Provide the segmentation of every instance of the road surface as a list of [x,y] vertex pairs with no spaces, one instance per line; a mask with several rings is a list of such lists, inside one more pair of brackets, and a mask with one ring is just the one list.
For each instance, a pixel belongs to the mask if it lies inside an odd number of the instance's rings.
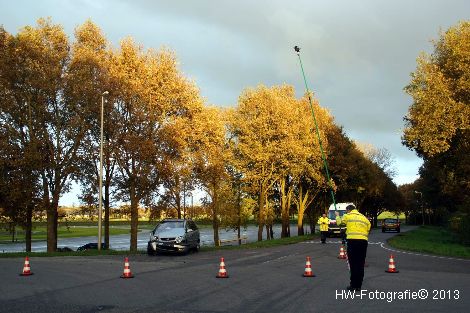
[[[26,277],[18,276],[23,267],[23,258],[1,258],[0,265],[3,273],[0,288],[0,312],[271,312],[467,312],[470,305],[470,260],[464,260],[390,251],[385,243],[387,238],[394,235],[374,230],[370,237],[363,294],[348,294],[343,291],[350,281],[346,261],[338,258],[340,244],[337,239],[330,239],[326,245],[319,244],[317,240],[284,246],[260,249],[249,249],[202,252],[181,256],[158,255],[153,257],[145,255],[129,256],[130,268],[135,277],[131,279],[120,279],[124,266],[124,256],[30,258],[33,275]],[[220,257],[224,257],[229,279],[217,279]],[[312,257],[312,270],[316,277],[310,278],[303,277],[307,256]],[[384,272],[388,267],[390,253],[394,253],[394,259],[399,273],[391,274]]]

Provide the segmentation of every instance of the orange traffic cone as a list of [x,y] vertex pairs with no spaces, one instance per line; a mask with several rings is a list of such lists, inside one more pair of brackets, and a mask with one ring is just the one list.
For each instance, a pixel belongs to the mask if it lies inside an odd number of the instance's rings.
[[340,247],[340,252],[338,258],[339,259],[346,259],[346,254],[343,246]]
[[125,257],[125,261],[123,274],[119,277],[124,278],[134,278],[134,276],[131,272],[129,264],[128,257]]
[[30,257],[26,256],[25,259],[23,270],[21,274],[19,275],[22,276],[28,276],[33,275],[33,274],[30,269],[29,258]]
[[222,258],[221,256],[220,263],[219,271],[216,277],[219,278],[228,278],[229,276],[225,268],[225,264],[223,256]]
[[393,257],[393,255],[390,255],[389,264],[388,270],[384,271],[386,272],[391,273],[396,273],[400,272],[396,269]]
[[303,275],[305,277],[315,277],[315,276],[312,271],[311,266],[310,257],[308,257],[307,256],[306,261],[305,271]]

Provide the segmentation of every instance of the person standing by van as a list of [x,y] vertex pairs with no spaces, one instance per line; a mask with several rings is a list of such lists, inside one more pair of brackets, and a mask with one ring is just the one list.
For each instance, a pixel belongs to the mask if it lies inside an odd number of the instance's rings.
[[364,275],[364,267],[368,243],[368,236],[371,226],[370,221],[356,209],[354,205],[351,204],[346,207],[346,213],[341,219],[339,212],[335,212],[337,224],[345,223],[346,227],[347,253],[350,269],[350,285],[346,288],[349,290],[359,291],[361,289]]
[[320,226],[321,239],[321,243],[324,244],[326,243],[326,237],[328,233],[329,218],[325,215],[327,214],[323,212],[322,217],[319,218],[317,224],[321,225]]

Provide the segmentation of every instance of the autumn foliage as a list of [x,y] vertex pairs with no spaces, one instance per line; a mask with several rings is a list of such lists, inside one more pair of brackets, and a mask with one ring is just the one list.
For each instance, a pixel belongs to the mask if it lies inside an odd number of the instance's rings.
[[[253,215],[259,227],[258,239],[262,241],[264,229],[268,238],[272,238],[272,225],[279,217],[283,222],[283,236],[290,236],[290,218],[295,213],[299,235],[304,233],[304,215],[312,219],[330,203],[325,197],[329,187],[324,176],[319,146],[307,96],[296,98],[294,87],[287,85],[269,87],[262,85],[242,91],[236,105],[230,108],[220,108],[206,104],[197,85],[180,71],[175,53],[169,48],[145,49],[131,38],[124,38],[116,48],[110,44],[98,26],[89,20],[76,28],[73,41],[68,38],[62,27],[47,19],[40,19],[36,26],[26,26],[14,36],[0,27],[0,168],[2,176],[0,183],[0,205],[3,217],[31,230],[32,211],[47,210],[48,251],[56,251],[59,199],[70,187],[72,181],[80,182],[82,192],[81,199],[91,207],[97,202],[98,187],[101,104],[105,115],[103,126],[104,140],[103,182],[104,190],[105,228],[109,227],[109,210],[113,201],[129,203],[131,220],[130,250],[136,250],[140,206],[150,210],[163,210],[169,215],[186,217],[186,198],[196,190],[205,192],[203,203],[214,229],[214,242],[218,242],[219,227],[241,228]],[[314,99],[313,103],[322,143],[330,163],[335,191],[356,198],[361,204],[369,198],[375,200],[371,206],[387,206],[383,199],[387,177],[379,167],[369,166],[375,170],[361,170],[367,159],[335,124],[332,115]],[[429,143],[418,144],[428,150]],[[105,230],[105,241],[110,242]],[[465,120],[460,115],[459,124]]]

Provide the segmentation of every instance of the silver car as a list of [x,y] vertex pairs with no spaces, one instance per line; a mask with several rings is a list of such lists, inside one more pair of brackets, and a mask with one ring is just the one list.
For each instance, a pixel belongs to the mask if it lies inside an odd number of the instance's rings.
[[192,249],[198,251],[200,247],[200,234],[197,226],[194,221],[187,219],[165,219],[160,222],[150,234],[150,239],[148,243],[147,252],[150,255],[160,252],[187,253]]

